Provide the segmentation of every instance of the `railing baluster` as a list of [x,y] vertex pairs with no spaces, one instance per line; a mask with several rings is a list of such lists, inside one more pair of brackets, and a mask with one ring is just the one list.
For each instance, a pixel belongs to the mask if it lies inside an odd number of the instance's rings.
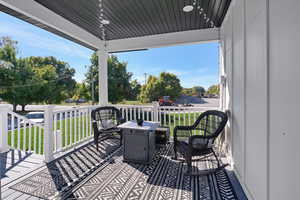
[[20,128],[21,124],[21,120],[22,119],[18,118],[18,149],[22,148],[21,147],[21,126]]
[[43,150],[41,149],[43,149],[42,142],[42,131],[40,127],[36,126],[38,140],[38,144],[37,151],[39,154],[42,154]]
[[138,117],[140,120],[141,116],[141,108],[136,109],[138,110]]
[[74,128],[75,142],[76,143],[78,138],[77,127],[77,110],[73,111],[75,112],[74,115]]
[[67,112],[62,113],[64,114],[64,145],[66,148],[68,144],[67,139]]
[[90,126],[89,131],[89,135],[92,135],[92,130],[93,132],[92,127],[92,122],[91,115],[91,111],[89,108],[89,128]]
[[33,133],[34,137],[33,135],[34,139],[34,146],[33,144],[34,148],[33,151],[36,153],[38,153],[38,148],[37,135],[36,136],[37,132],[37,126],[33,125]]
[[57,115],[55,112],[54,117],[54,129],[53,127],[54,131],[54,134],[55,132],[54,137],[54,149],[57,150],[58,149],[57,142],[57,137],[56,139],[57,135],[56,132],[57,134]]
[[82,137],[82,115],[80,114],[82,114],[80,109],[79,111],[78,109],[79,113],[79,141],[81,141]]
[[14,139],[15,137],[15,115],[12,114],[11,117],[11,147],[14,147],[12,148],[16,147],[16,144]]
[[29,123],[29,130],[28,128],[29,134],[29,139],[28,150],[31,151],[32,137],[32,123]]

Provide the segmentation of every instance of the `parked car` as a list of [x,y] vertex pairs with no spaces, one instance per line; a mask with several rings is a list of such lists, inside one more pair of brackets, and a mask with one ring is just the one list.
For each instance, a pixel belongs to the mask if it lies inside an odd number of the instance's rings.
[[[43,124],[44,122],[44,112],[30,112],[24,116],[29,119],[31,121],[39,124]],[[25,123],[23,119],[21,122],[21,126],[24,126],[25,124]],[[28,124],[28,123],[26,124],[27,126]]]
[[86,99],[82,98],[79,99],[75,102],[78,103],[86,103],[88,101]]
[[66,98],[65,103],[76,103],[74,102],[76,101],[71,98],[67,99]]
[[163,97],[159,99],[159,106],[175,106],[174,102],[171,100],[170,101],[170,96],[163,96]]

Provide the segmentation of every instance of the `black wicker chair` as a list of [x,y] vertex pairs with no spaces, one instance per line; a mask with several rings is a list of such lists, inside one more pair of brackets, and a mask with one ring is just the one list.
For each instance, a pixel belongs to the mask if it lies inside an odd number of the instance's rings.
[[[213,148],[215,140],[220,134],[223,130],[228,120],[227,116],[224,112],[213,110],[204,112],[200,115],[193,125],[189,126],[176,126],[174,129],[174,159],[178,160],[177,159],[177,152],[181,154],[184,158],[187,163],[187,170],[186,175],[200,175],[212,173],[218,170],[222,169],[228,165],[221,165],[221,164]],[[205,161],[203,159],[213,155],[216,159],[218,167],[213,169],[205,170],[201,171],[201,173],[192,173],[192,161]],[[192,156],[200,156],[200,159],[192,160]]]
[[92,122],[94,133],[94,141],[96,145],[97,151],[98,149],[98,143],[104,140],[109,139],[120,139],[120,145],[122,145],[122,131],[117,126],[125,121],[126,120],[122,119],[120,111],[116,108],[111,106],[106,106],[104,107],[100,107],[96,109],[93,110],[91,114],[93,122],[93,124]]

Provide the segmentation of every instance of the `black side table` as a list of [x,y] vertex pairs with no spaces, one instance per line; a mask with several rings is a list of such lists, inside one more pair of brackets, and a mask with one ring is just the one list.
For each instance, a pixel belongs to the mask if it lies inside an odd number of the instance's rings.
[[169,142],[170,134],[170,129],[169,127],[165,127],[161,126],[161,127],[156,128],[155,133],[155,141],[157,145],[164,145],[168,143]]

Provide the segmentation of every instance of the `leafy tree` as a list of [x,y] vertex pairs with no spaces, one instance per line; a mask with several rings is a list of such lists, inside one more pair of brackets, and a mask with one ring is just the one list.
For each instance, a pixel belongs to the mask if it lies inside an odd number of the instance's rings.
[[[41,73],[42,77],[45,81],[43,86],[47,94],[43,93],[42,98],[37,101],[39,102],[43,101],[42,100],[48,104],[58,103],[72,95],[72,93],[76,86],[76,82],[73,78],[75,71],[74,69],[70,67],[68,63],[58,60],[53,57],[28,57],[28,61],[33,69],[34,68],[37,73]],[[46,72],[44,71],[48,71],[48,77]],[[47,83],[47,86],[44,84]]]
[[[108,100],[113,103],[121,101],[125,99],[130,99],[131,87],[130,81],[133,73],[127,72],[127,63],[121,62],[120,62],[116,56],[112,55],[108,58]],[[96,82],[95,91],[95,99],[99,98],[98,82],[99,78],[98,73],[98,57],[95,52],[91,58],[91,64],[86,75],[86,81],[90,87],[91,89],[92,81]]]
[[86,83],[76,83],[76,87],[74,91],[73,97],[71,97],[75,100],[79,100],[77,99],[83,98],[87,100],[90,100],[91,99],[91,95],[89,94],[91,94],[88,86]]
[[130,100],[137,100],[138,97],[141,91],[141,87],[142,87],[140,83],[139,84],[137,80],[134,80],[130,82],[131,90],[130,95],[129,93]]
[[160,73],[159,80],[161,87],[161,95],[159,96],[170,96],[171,99],[173,99],[179,96],[182,90],[182,87],[181,87],[179,78],[174,74],[165,72],[161,72],[163,73]]
[[207,91],[207,94],[214,95],[219,95],[220,91],[220,86],[218,85],[213,85],[209,87]]
[[191,88],[184,88],[182,91],[183,94],[189,96],[193,96],[202,97],[205,93],[206,92],[204,88],[201,86],[195,86]]
[[161,86],[158,78],[154,76],[150,75],[147,80],[147,82],[146,84],[142,86],[140,95],[139,96],[139,100],[144,103],[148,102],[157,101],[158,99],[161,95]]
[[0,97],[4,100],[12,104],[15,112],[17,105],[21,105],[24,111],[26,105],[34,102],[39,103],[45,102],[48,103],[58,103],[66,97],[74,87],[76,82],[72,78],[75,72],[67,63],[57,60],[53,57],[48,57],[44,58],[40,57],[17,58],[17,42],[12,40],[8,37],[2,37],[0,40],[0,81],[1,85],[0,90]]
[[182,88],[180,84],[180,80],[178,79],[176,75],[172,74],[173,73],[162,72],[159,76],[158,78],[154,76],[149,76],[146,85],[143,85],[141,91],[139,98],[142,102],[146,102],[157,101],[160,97],[165,96],[170,96],[171,99],[175,99],[177,97],[181,94]]

